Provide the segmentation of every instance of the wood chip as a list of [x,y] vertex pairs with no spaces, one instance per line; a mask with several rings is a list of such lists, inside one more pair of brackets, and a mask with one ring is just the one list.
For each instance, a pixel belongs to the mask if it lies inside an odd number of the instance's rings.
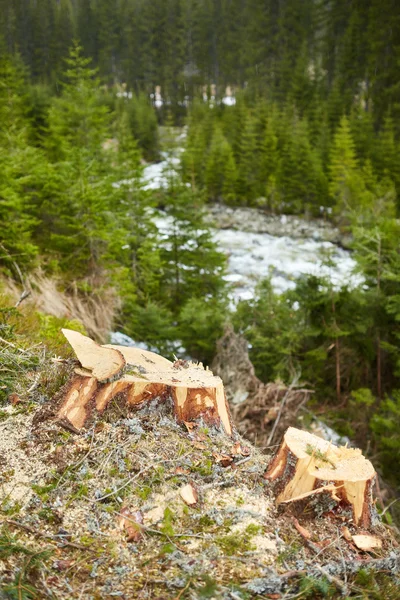
[[15,393],[11,393],[8,398],[10,403],[15,406],[16,405],[20,403],[21,401],[20,397]]
[[302,537],[308,540],[311,539],[312,535],[311,534],[307,529],[300,525],[297,519],[295,518],[294,517],[293,522],[294,524],[296,529],[300,534]]
[[201,442],[194,442],[192,443],[195,448],[201,450],[205,450],[207,448],[206,444],[205,444]]
[[352,540],[358,549],[365,551],[371,551],[382,547],[382,540],[376,536],[363,534],[353,535]]
[[235,456],[249,456],[250,454],[250,450],[248,447],[244,446],[241,445],[240,442],[236,442],[232,448],[231,453]]
[[120,512],[118,519],[118,526],[120,530],[125,532],[126,536],[126,540],[129,542],[137,542],[141,540],[143,536],[143,516],[141,511],[135,511],[131,512],[128,507],[123,507]]
[[193,430],[193,429],[197,427],[197,423],[184,421],[184,425],[185,425],[188,431],[189,432]]
[[89,371],[92,376],[100,382],[104,382],[121,375],[126,364],[124,357],[121,352],[115,349],[103,347],[99,345],[88,337],[78,332],[67,329],[62,329],[62,332],[72,347],[83,369]]
[[233,461],[233,457],[229,455],[222,454],[215,452],[212,455],[217,463],[221,464],[221,466],[226,467],[230,466],[231,465]]
[[341,529],[343,537],[348,541],[352,541],[353,538],[352,535],[349,530],[346,526],[343,526]]
[[180,488],[179,492],[182,499],[188,506],[193,506],[197,504],[198,500],[198,493],[196,489],[191,483],[188,484]]
[[174,473],[178,475],[187,475],[190,473],[190,469],[185,468],[180,466],[178,466],[174,469]]

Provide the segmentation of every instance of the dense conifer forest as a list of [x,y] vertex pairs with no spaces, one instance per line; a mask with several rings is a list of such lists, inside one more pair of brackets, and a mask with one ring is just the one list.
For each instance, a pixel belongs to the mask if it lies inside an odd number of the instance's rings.
[[[400,366],[400,88],[399,83],[400,3],[393,0],[123,0],[0,0],[0,267],[3,279],[19,282],[34,273],[53,280],[64,293],[104,300],[113,291],[113,327],[171,357],[182,345],[188,355],[210,364],[215,353],[215,344],[229,321],[251,344],[250,356],[262,381],[282,380],[288,385],[296,378],[314,390],[310,407],[365,448],[393,487],[399,486]],[[272,214],[295,214],[309,219],[321,217],[337,225],[349,244],[363,283],[338,287],[322,276],[300,277],[293,289],[278,295],[267,278],[259,284],[253,299],[231,306],[225,278],[226,258],[216,244],[204,212],[207,205],[214,202],[258,208]],[[1,298],[0,336],[10,343],[32,335],[57,349],[56,332],[64,322],[42,314],[30,317],[29,327],[9,304],[6,288]],[[141,184],[143,165],[160,160],[163,151],[171,160],[166,187],[154,191]],[[13,356],[4,368],[0,396],[5,402],[14,387]],[[172,224],[165,235],[157,229],[153,217],[157,209],[165,212]],[[187,128],[178,167],[173,160],[182,126]],[[32,369],[32,361],[20,360],[20,369]]]

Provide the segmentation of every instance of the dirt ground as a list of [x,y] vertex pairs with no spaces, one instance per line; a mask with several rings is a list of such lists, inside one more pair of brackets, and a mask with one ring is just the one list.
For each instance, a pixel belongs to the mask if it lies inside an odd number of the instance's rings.
[[[33,419],[40,409],[34,403],[10,405],[0,412],[0,580],[5,598],[49,598],[93,600],[108,598],[176,599],[217,598],[233,599],[266,598],[369,597],[359,594],[359,577],[370,578],[371,587],[378,585],[375,573],[382,578],[382,598],[398,598],[397,575],[400,560],[393,531],[378,521],[373,531],[383,542],[383,547],[375,552],[361,552],[342,532],[356,530],[342,515],[332,512],[318,517],[306,511],[283,511],[275,507],[272,490],[264,475],[273,447],[263,454],[236,433],[232,439],[202,424],[181,426],[171,417],[170,405],[167,401],[162,407],[147,407],[131,413],[116,403],[88,429],[78,434],[65,430],[50,419]],[[180,495],[182,487],[189,484],[199,499],[189,506]]]

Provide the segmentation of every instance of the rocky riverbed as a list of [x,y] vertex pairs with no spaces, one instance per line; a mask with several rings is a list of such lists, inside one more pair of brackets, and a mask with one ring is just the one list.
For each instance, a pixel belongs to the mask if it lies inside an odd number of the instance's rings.
[[[213,237],[219,248],[227,257],[227,271],[225,278],[230,285],[230,296],[233,306],[240,300],[248,300],[253,298],[257,284],[263,278],[270,277],[274,290],[279,293],[295,288],[297,278],[307,274],[324,276],[336,286],[348,285],[353,286],[362,283],[362,278],[354,273],[355,263],[349,251],[342,248],[331,240],[340,235],[335,228],[326,224],[283,215],[279,217],[269,217],[259,210],[250,208],[233,208],[220,205],[211,205],[208,209],[208,219],[213,227]],[[161,237],[166,239],[173,222],[166,213],[159,211],[154,219]]]
[[281,237],[285,236],[296,239],[310,238],[315,240],[326,241],[339,245],[348,246],[349,240],[331,222],[325,219],[306,219],[293,215],[273,215],[257,208],[241,207],[232,207],[219,203],[208,205],[207,209],[208,221],[219,229],[230,229],[260,234],[266,233],[272,236]]
[[[350,240],[326,219],[307,219],[292,215],[271,215],[260,209],[247,207],[232,207],[219,203],[206,205],[206,219],[214,230],[214,238],[220,249],[226,254],[228,261],[226,279],[230,284],[230,296],[233,304],[240,300],[247,300],[253,298],[257,282],[266,277],[270,277],[274,290],[279,293],[294,288],[296,279],[302,275],[311,274],[327,277],[336,286],[348,285],[353,286],[362,283],[362,278],[354,272],[356,265],[348,249]],[[173,176],[179,177],[180,148],[171,159],[165,152],[163,162],[148,165],[143,171],[143,188],[149,190],[153,190],[168,186],[168,177]],[[161,235],[167,236],[171,222],[167,214],[160,211],[153,218]]]

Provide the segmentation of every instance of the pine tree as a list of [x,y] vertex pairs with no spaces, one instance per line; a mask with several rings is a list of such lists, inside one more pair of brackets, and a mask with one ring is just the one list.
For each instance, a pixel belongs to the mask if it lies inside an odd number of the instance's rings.
[[235,198],[235,187],[237,176],[236,166],[231,147],[229,143],[223,135],[221,130],[217,125],[214,132],[206,162],[205,173],[205,182],[208,196],[214,200],[224,198],[231,203]]
[[375,152],[373,157],[374,161],[374,166],[381,177],[389,177],[395,185],[398,199],[400,196],[400,167],[398,157],[399,148],[397,140],[395,138],[393,118],[389,114],[385,116],[383,127],[380,133],[376,144],[375,145]]
[[[47,194],[36,208],[46,225],[45,229],[39,228],[36,234],[43,244],[58,257],[62,268],[75,271],[76,276],[99,272],[104,264],[110,263],[112,247],[123,247],[126,243],[128,228],[124,226],[126,207],[123,203],[125,191],[117,182],[123,177],[118,167],[119,152],[113,143],[109,149],[104,144],[110,134],[110,116],[105,105],[99,102],[99,86],[95,71],[89,67],[89,59],[82,58],[80,46],[74,45],[70,52],[65,73],[65,82],[61,96],[53,99],[49,114],[48,134],[46,138],[46,147],[49,157]],[[139,159],[135,159],[132,164],[137,166]],[[130,172],[125,169],[125,176]]]
[[274,186],[273,181],[276,177],[279,158],[278,151],[278,137],[275,132],[274,121],[271,117],[268,120],[260,142],[259,155],[259,166],[260,192],[260,196],[267,196],[268,203],[270,201]]
[[239,161],[237,167],[238,173],[236,185],[237,195],[241,203],[246,204],[250,204],[257,198],[257,171],[255,168],[255,159],[257,151],[257,141],[253,118],[250,113],[247,113],[245,121],[243,125],[239,155]]
[[80,0],[77,7],[76,16],[77,37],[82,45],[85,56],[89,57],[93,60],[92,64],[96,66],[98,65],[98,54],[99,50],[98,45],[98,20],[97,13],[95,10],[95,6],[92,2],[92,0]]
[[249,301],[240,302],[233,317],[235,328],[244,335],[251,345],[250,356],[255,367],[257,375],[264,381],[272,381],[279,379],[286,381],[292,380],[294,374],[299,366],[297,356],[301,340],[301,313],[295,311],[285,297],[275,294],[270,281],[266,278],[257,287],[254,299]]
[[36,81],[44,83],[50,79],[54,65],[54,53],[52,47],[52,36],[55,26],[55,12],[56,6],[53,0],[41,0],[32,4],[32,20],[31,24],[32,30],[31,67],[32,75]]
[[352,209],[356,208],[362,182],[359,174],[354,143],[351,134],[349,122],[347,117],[343,116],[337,129],[333,140],[330,158],[329,173],[330,178],[329,187],[329,193],[336,204],[336,208],[340,215]]
[[190,122],[185,148],[181,157],[182,175],[185,181],[191,184],[193,190],[202,189],[204,185],[204,176],[205,158],[207,151],[207,143],[203,123],[196,126],[194,122]]
[[56,8],[55,21],[54,28],[52,32],[52,37],[51,48],[54,55],[52,62],[53,77],[57,77],[63,68],[63,61],[68,55],[69,49],[72,43],[74,36],[73,9],[70,0],[62,0]]
[[152,106],[150,104],[149,99],[143,92],[138,95],[133,94],[131,98],[122,98],[121,103],[124,109],[127,113],[129,117],[127,125],[129,126],[132,134],[137,141],[143,153],[144,158],[149,161],[155,161],[159,156],[159,139],[157,118]]
[[307,123],[299,120],[295,125],[283,148],[280,156],[279,169],[277,175],[277,183],[286,211],[300,214],[310,212],[318,213],[320,206],[326,203],[326,181],[317,153],[310,147]]
[[349,119],[351,134],[353,140],[357,158],[360,164],[364,164],[368,160],[373,161],[376,152],[375,148],[376,144],[373,119],[371,113],[360,107],[355,107],[352,112]]
[[60,97],[53,100],[49,116],[50,135],[46,144],[53,159],[62,159],[72,146],[83,151],[89,151],[99,154],[101,150],[101,143],[106,139],[110,120],[107,107],[99,102],[100,81],[97,76],[97,70],[90,68],[91,59],[82,57],[82,49],[76,42],[70,50],[69,56],[66,60],[66,69],[64,75],[63,92]]
[[29,144],[29,123],[25,115],[24,96],[23,97],[25,83],[22,69],[20,64],[15,64],[8,56],[2,56],[0,60],[0,213],[0,220],[3,225],[0,229],[0,263],[5,264],[16,275],[16,264],[20,265],[29,264],[37,253],[37,248],[32,240],[32,231],[35,225],[35,219],[29,211],[31,202],[40,186],[38,178],[42,157],[40,152]]

